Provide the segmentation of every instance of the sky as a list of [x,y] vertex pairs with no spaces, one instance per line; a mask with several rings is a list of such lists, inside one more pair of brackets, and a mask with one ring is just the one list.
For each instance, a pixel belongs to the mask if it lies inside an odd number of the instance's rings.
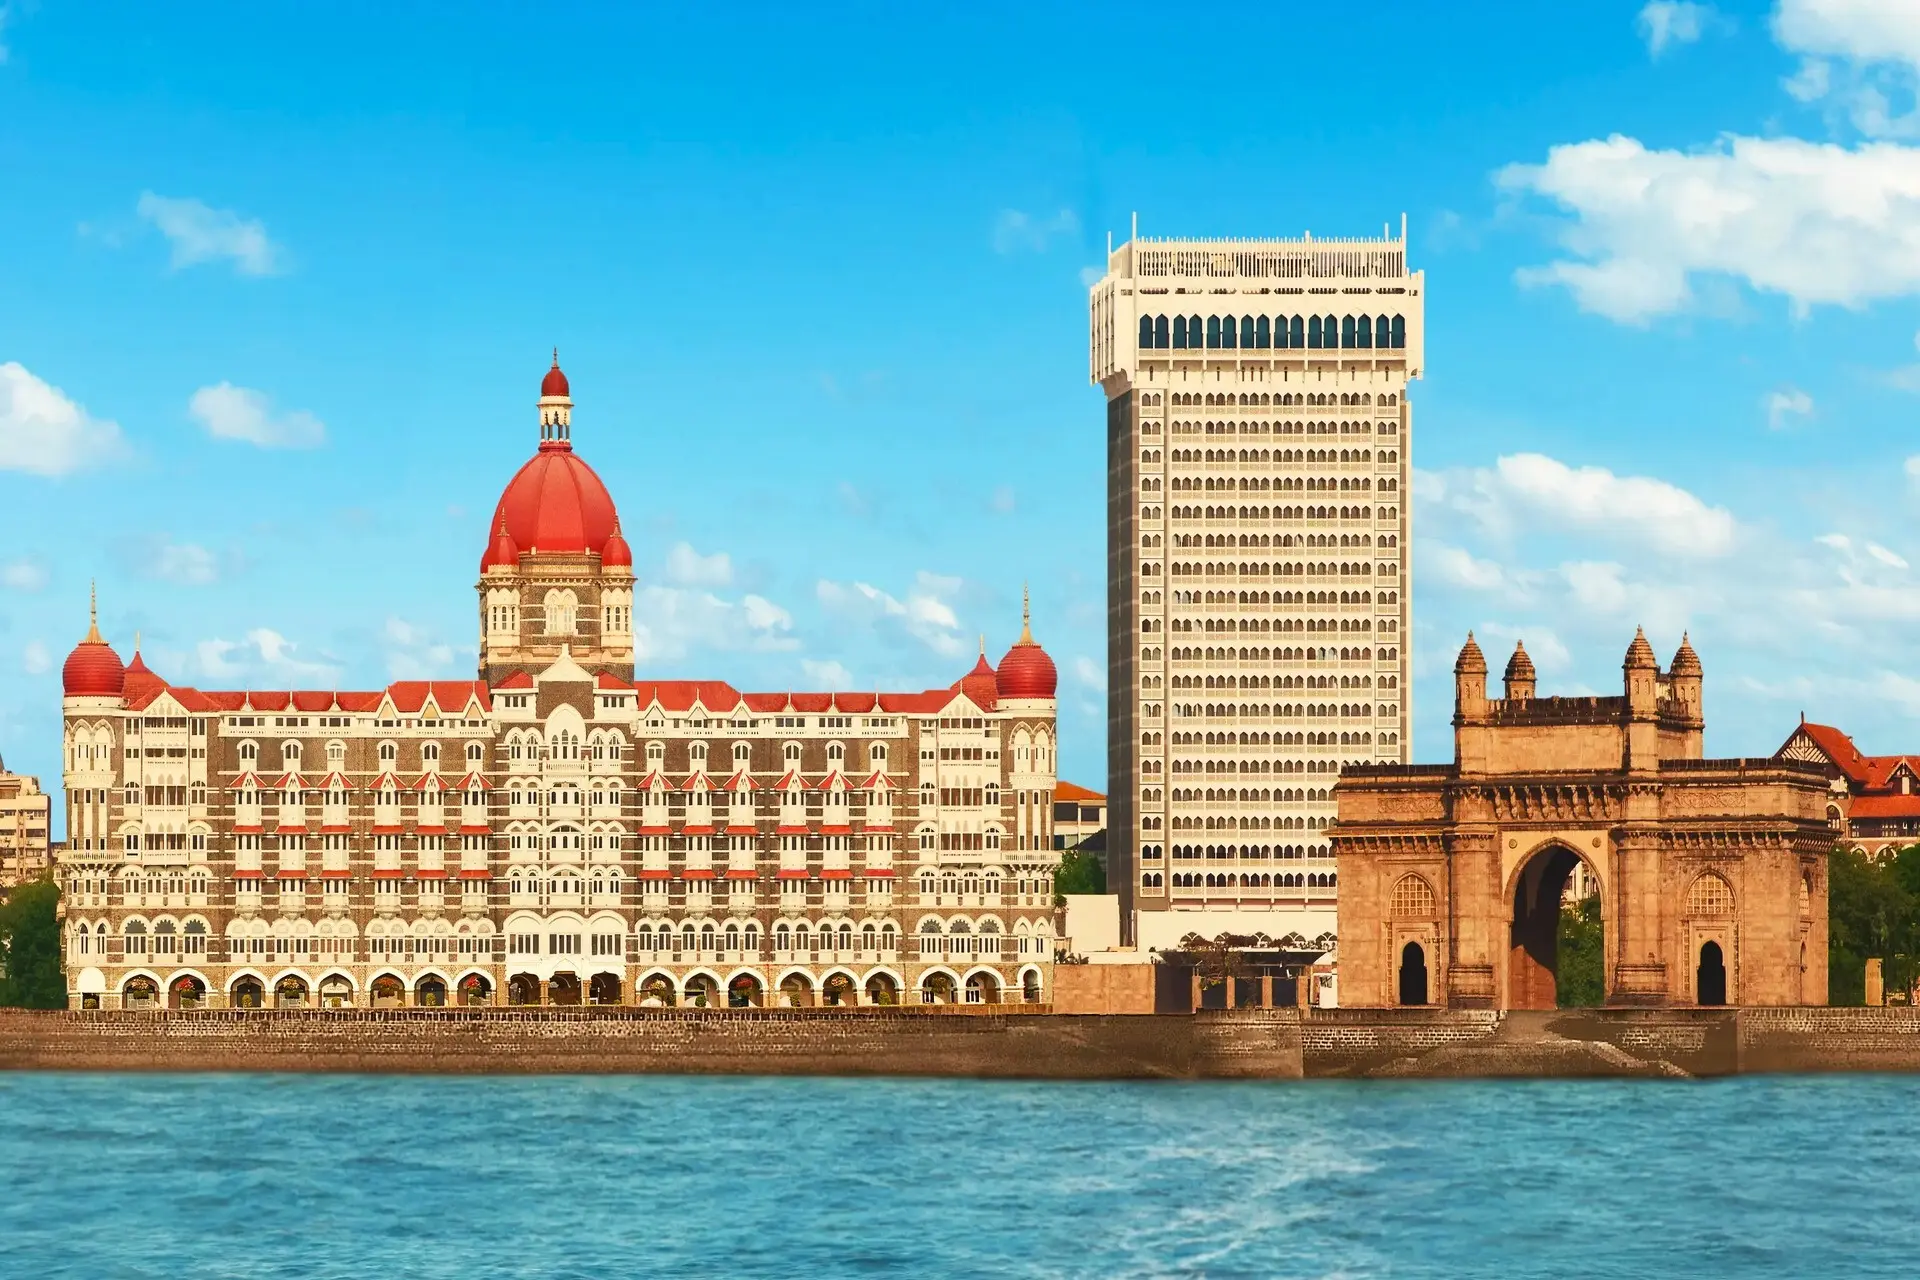
[[1471,627],[1495,666],[1524,637],[1546,693],[1613,693],[1636,624],[1666,660],[1688,631],[1705,665],[1709,755],[1769,755],[1802,714],[1846,727],[1870,753],[1919,749],[1920,531],[1920,7],[1905,0],[1779,0],[1773,4],[1249,6],[1189,30],[1163,6],[603,5],[173,6],[0,2],[0,756],[58,786],[60,661],[85,632],[90,581],[107,637],[172,680],[210,688],[363,687],[475,669],[477,566],[498,492],[535,446],[537,384],[556,345],[575,392],[574,444],[610,485],[636,558],[642,672],[765,690],[944,686],[1018,636],[1022,586],[1061,676],[1062,776],[1104,786],[1104,406],[1087,377],[1085,292],[1132,221],[1158,236],[1361,236],[1408,217],[1411,265],[1426,272],[1427,370],[1413,391],[1415,759],[1448,759],[1452,656]]

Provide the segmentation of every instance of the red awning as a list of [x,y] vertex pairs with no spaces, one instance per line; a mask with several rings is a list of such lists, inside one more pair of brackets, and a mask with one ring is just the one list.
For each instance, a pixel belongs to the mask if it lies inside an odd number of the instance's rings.
[[672,878],[672,872],[668,870],[644,869],[637,873],[641,879],[650,880],[663,880]]
[[237,879],[255,879],[262,878],[264,872],[259,868],[236,868],[231,874]]
[[728,869],[725,874],[725,878],[729,880],[752,880],[757,878],[757,871],[752,869]]
[[684,870],[682,874],[685,880],[711,880],[715,878],[715,872],[711,869],[689,869]]
[[491,872],[486,869],[462,869],[459,874],[460,878],[464,880],[482,880],[490,878]]
[[423,868],[416,869],[415,876],[420,879],[444,879],[448,877],[444,868]]
[[821,879],[850,879],[853,873],[850,869],[842,868],[823,868],[820,872]]
[[305,880],[308,874],[305,869],[283,868],[276,872],[277,878],[284,880]]
[[395,879],[404,878],[406,873],[402,870],[397,868],[377,868],[372,871],[372,876],[377,879]]
[[894,870],[890,868],[870,868],[865,869],[863,873],[867,878],[892,878],[895,874]]
[[776,877],[781,880],[805,880],[810,878],[810,873],[804,869],[793,869],[781,868]]

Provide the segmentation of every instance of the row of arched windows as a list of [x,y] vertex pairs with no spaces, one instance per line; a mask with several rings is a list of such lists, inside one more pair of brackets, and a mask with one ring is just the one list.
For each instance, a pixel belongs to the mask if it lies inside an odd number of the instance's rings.
[[1336,875],[1331,873],[1293,874],[1247,873],[1174,873],[1173,888],[1281,888],[1288,889],[1319,888],[1328,889],[1336,887]]
[[1406,346],[1404,316],[1383,314],[1375,316],[1240,316],[1141,316],[1138,346],[1143,349],[1402,349]]

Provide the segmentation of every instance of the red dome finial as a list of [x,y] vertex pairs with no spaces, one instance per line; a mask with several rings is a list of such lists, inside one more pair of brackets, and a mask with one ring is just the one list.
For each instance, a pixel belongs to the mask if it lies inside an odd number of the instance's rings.
[[1030,595],[1023,585],[1023,624],[1021,636],[1002,659],[997,671],[1000,696],[1008,699],[1023,698],[1052,699],[1057,692],[1057,669],[1052,659],[1032,636],[1030,621]]

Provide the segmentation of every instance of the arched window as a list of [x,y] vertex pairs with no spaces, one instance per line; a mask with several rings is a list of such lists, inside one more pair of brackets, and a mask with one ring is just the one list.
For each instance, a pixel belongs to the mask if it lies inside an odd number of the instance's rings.
[[1254,348],[1263,349],[1269,348],[1271,342],[1269,317],[1263,315],[1256,320],[1254,331]]
[[1390,914],[1395,917],[1430,918],[1437,914],[1436,898],[1432,889],[1424,879],[1414,874],[1408,874],[1401,877],[1394,885],[1390,905]]
[[397,761],[397,744],[390,741],[379,743],[378,752],[378,759],[383,766],[392,766]]
[[1145,349],[1153,347],[1153,322],[1151,317],[1143,315],[1139,321],[1138,347]]
[[1169,326],[1168,319],[1164,314],[1155,318],[1154,337],[1154,346],[1159,349],[1167,349],[1169,345]]
[[1309,318],[1307,326],[1307,337],[1306,346],[1310,349],[1320,349],[1322,345],[1322,326],[1320,317],[1314,316]]
[[1303,348],[1305,341],[1303,335],[1304,329],[1303,318],[1299,316],[1293,316],[1290,322],[1290,336],[1289,345],[1293,348]]
[[1227,349],[1237,349],[1238,326],[1234,317],[1228,316],[1221,321],[1221,347]]
[[1390,321],[1388,316],[1383,314],[1377,317],[1374,330],[1378,347],[1387,349],[1390,345]]
[[1176,316],[1173,320],[1173,331],[1172,348],[1177,349],[1185,349],[1189,346],[1187,320],[1185,316]]
[[1356,347],[1356,328],[1353,316],[1345,316],[1341,322],[1341,340],[1340,344],[1343,349],[1351,349]]
[[[1250,316],[1243,316],[1240,322],[1240,348],[1249,349],[1255,347],[1256,328],[1254,318]],[[1261,341],[1260,346],[1267,345]]]
[[787,742],[783,748],[783,756],[785,763],[791,766],[796,766],[800,763],[802,750],[801,745],[797,742]]
[[1394,315],[1391,320],[1391,348],[1400,350],[1406,346],[1404,317],[1400,315]]
[[1357,318],[1357,346],[1363,349],[1372,348],[1372,319],[1364,314]]
[[1688,915],[1694,917],[1729,916],[1733,911],[1733,892],[1727,881],[1715,872],[1707,871],[1698,876],[1691,886],[1688,897]]
[[1206,348],[1215,349],[1221,347],[1221,329],[1219,317],[1211,316],[1206,319]]

